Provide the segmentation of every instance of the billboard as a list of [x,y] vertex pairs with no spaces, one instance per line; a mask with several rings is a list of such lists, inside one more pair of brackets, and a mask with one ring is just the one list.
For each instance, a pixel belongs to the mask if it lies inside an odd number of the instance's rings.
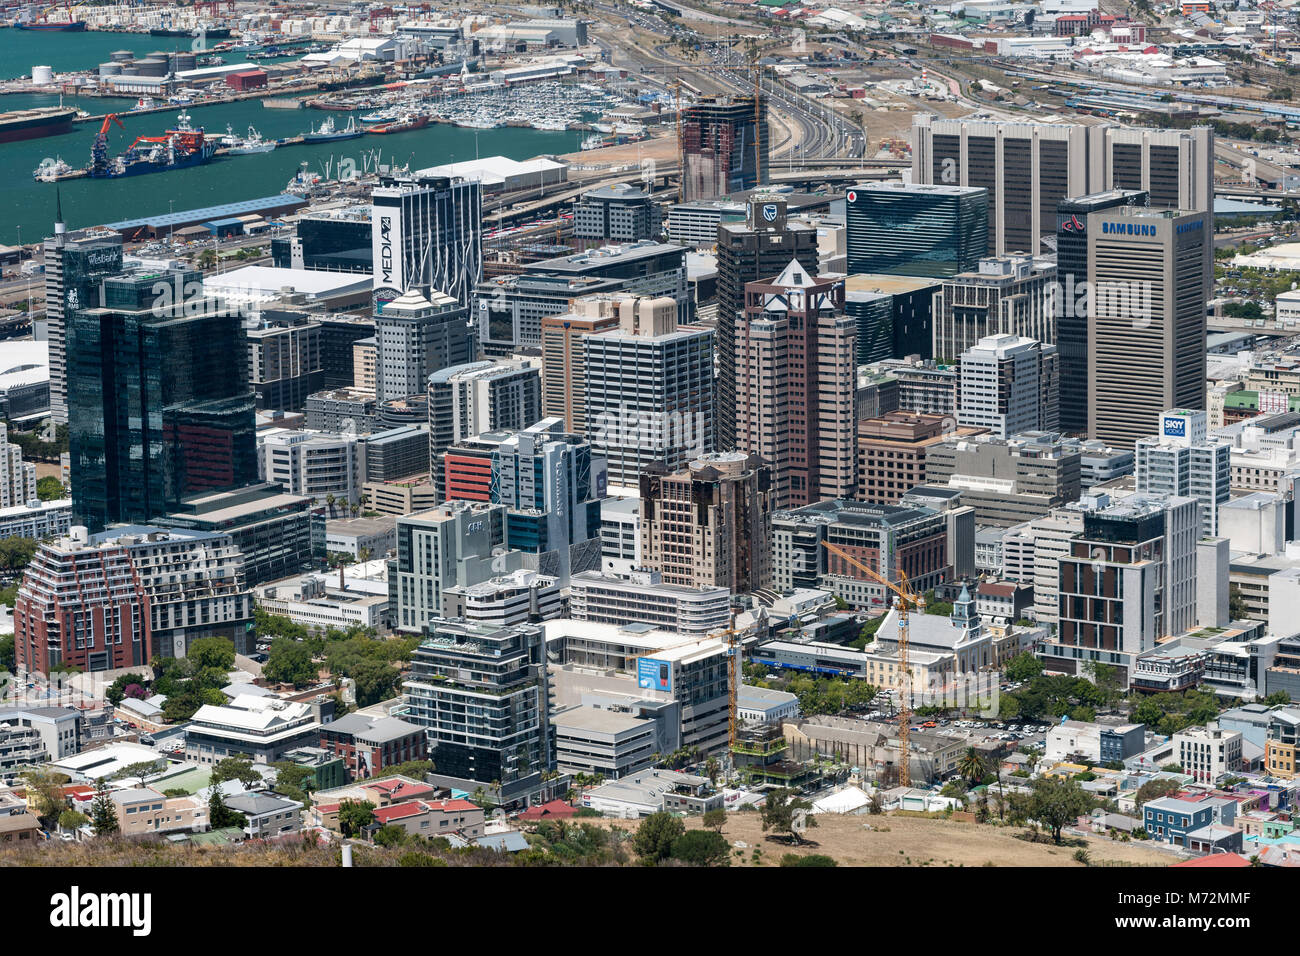
[[638,687],[646,689],[667,692],[671,690],[671,663],[644,657],[638,659]]
[[382,305],[399,297],[405,288],[405,277],[403,273],[404,252],[400,206],[374,205],[372,211],[373,303],[377,312],[382,311]]

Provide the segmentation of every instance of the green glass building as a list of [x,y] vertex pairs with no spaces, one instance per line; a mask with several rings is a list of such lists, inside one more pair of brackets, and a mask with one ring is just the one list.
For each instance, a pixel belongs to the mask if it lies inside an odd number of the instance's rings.
[[854,185],[846,191],[846,235],[847,269],[848,274],[882,274],[930,277],[947,277],[976,269],[980,258],[986,255],[988,227],[988,194],[986,188],[884,182]]
[[257,473],[253,392],[248,383],[246,348],[240,317],[226,309],[221,301],[202,293],[202,273],[180,270],[160,273],[134,273],[107,278],[100,283],[94,304],[85,303],[67,316],[68,397],[73,508],[76,521],[96,531],[114,523],[142,523],[177,509],[184,496],[256,483]]

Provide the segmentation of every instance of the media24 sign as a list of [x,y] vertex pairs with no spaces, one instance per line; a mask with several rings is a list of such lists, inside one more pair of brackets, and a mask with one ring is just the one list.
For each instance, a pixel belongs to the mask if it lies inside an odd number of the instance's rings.
[[638,658],[638,686],[641,688],[667,692],[671,690],[671,663],[650,658]]

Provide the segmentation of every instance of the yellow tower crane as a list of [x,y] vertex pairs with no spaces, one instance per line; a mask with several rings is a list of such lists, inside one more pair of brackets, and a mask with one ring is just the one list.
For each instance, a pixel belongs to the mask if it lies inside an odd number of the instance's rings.
[[909,616],[912,608],[924,614],[925,598],[912,589],[905,574],[899,569],[899,582],[896,584],[838,545],[822,541],[825,548],[894,593],[894,606],[898,616],[898,654],[897,687],[899,726],[899,782],[902,787],[910,786],[910,767],[911,673],[909,659]]

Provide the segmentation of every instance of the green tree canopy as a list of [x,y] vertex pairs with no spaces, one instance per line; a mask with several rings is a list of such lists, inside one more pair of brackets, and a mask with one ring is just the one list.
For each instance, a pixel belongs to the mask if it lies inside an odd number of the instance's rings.
[[64,498],[66,493],[63,485],[59,478],[51,475],[47,475],[38,479],[36,488],[38,497],[41,501],[49,501]]
[[710,830],[691,830],[684,833],[673,842],[671,856],[691,865],[710,867],[729,865],[729,843],[720,833]]
[[1078,817],[1089,812],[1096,802],[1075,780],[1046,776],[1034,780],[1027,808],[1028,815],[1049,829],[1055,843],[1060,844],[1062,831],[1064,827],[1076,821]]
[[778,789],[768,792],[761,808],[762,828],[764,832],[771,830],[777,833],[786,834],[798,842],[803,842],[795,826],[796,814],[801,811],[805,814],[805,826],[816,827],[816,818],[806,812],[812,810],[812,805],[808,800],[797,797],[795,791],[790,789]]
[[373,821],[373,812],[376,806],[369,801],[344,800],[340,806],[338,815],[339,819],[340,830],[345,837],[352,837],[357,835]]
[[640,824],[633,838],[633,846],[638,855],[644,860],[656,862],[669,858],[672,854],[675,841],[685,832],[685,826],[680,818],[668,812],[661,811],[647,816]]
[[307,686],[317,679],[318,670],[307,647],[302,643],[287,637],[277,637],[272,640],[268,654],[268,659],[262,668],[262,676],[270,681],[291,684],[296,687]]

